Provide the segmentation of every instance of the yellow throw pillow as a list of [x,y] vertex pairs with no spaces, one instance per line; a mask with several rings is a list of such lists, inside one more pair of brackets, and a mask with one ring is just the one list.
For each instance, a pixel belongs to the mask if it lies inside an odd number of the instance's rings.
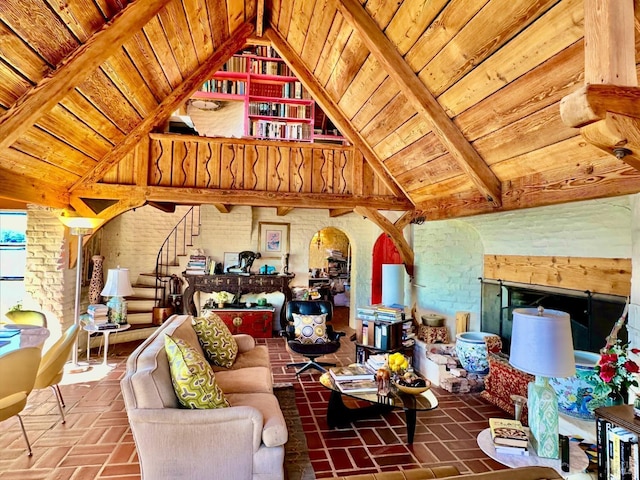
[[169,362],[173,387],[181,406],[192,409],[208,409],[229,407],[230,405],[216,382],[214,372],[201,353],[183,340],[165,334],[165,348]]
[[214,364],[225,368],[229,368],[233,365],[238,353],[238,346],[236,341],[228,328],[217,314],[211,312],[205,317],[194,317],[192,323],[201,346],[208,360]]
[[326,314],[308,315],[293,313],[295,333],[295,338],[303,344],[324,343],[328,343],[328,338],[326,334]]

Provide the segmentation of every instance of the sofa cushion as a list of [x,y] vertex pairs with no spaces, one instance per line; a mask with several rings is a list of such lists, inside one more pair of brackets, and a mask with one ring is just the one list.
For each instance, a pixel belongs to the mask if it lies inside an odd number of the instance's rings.
[[180,404],[187,408],[196,409],[219,408],[228,407],[229,403],[226,399],[224,393],[217,384],[214,373],[207,361],[199,352],[182,339],[173,337],[165,334],[165,347],[170,367],[172,383]]
[[247,394],[228,394],[229,403],[234,407],[241,406],[249,406],[255,408],[262,414],[263,420],[262,441],[266,447],[271,447],[283,445],[287,442],[288,434],[286,423],[277,399],[274,394],[262,393],[251,393]]
[[295,339],[304,344],[327,343],[328,339],[326,332],[326,314],[310,315],[292,313],[293,320],[295,331]]
[[271,371],[269,367],[248,367],[240,370],[222,370],[215,373],[217,382],[220,387],[226,394],[233,393],[273,393],[273,385]]
[[[234,363],[230,368],[230,370],[237,370],[252,367],[270,367],[269,355],[267,346],[263,345],[256,345],[253,349],[239,352]],[[227,369],[216,365],[212,365],[214,372],[222,371]]]
[[208,360],[213,364],[226,368],[230,368],[233,364],[238,353],[238,346],[232,334],[219,316],[212,312],[205,317],[193,317],[193,328]]

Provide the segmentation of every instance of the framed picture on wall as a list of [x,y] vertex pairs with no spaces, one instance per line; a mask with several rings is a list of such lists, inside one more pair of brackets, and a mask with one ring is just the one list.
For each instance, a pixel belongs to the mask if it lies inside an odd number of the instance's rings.
[[282,254],[289,253],[289,223],[277,223],[259,222],[258,249],[262,257],[280,257]]
[[224,254],[223,267],[223,273],[227,273],[227,268],[237,266],[238,264],[239,257],[239,253],[237,252],[225,252]]

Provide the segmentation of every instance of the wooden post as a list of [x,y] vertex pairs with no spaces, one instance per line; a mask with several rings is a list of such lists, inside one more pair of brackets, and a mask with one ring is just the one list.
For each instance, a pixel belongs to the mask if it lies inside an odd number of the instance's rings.
[[470,312],[456,312],[456,336],[458,333],[467,332],[470,318]]

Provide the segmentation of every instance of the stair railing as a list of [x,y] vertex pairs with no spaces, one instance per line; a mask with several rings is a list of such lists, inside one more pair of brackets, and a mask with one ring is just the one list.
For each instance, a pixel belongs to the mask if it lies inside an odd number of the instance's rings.
[[178,255],[186,255],[186,248],[193,245],[193,238],[199,235],[200,231],[200,210],[199,206],[192,206],[175,226],[166,238],[159,251],[157,257],[155,271],[155,290],[154,303],[156,307],[166,306],[166,285],[171,276],[170,269],[172,267],[179,266]]

